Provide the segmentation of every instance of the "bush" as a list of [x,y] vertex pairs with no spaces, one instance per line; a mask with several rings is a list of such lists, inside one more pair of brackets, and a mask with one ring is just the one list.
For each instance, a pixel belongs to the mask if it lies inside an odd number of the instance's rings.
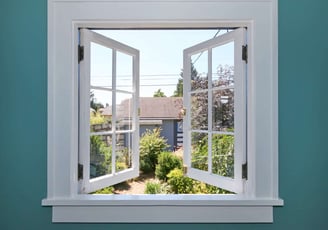
[[102,140],[100,136],[91,136],[90,139],[90,165],[95,168],[93,169],[95,170],[91,170],[91,178],[99,176],[104,175],[111,172],[111,159],[112,151],[111,147],[107,146],[105,142]]
[[171,152],[162,152],[158,157],[158,163],[156,166],[155,174],[158,179],[166,181],[167,179],[167,174],[172,170],[176,168],[181,169],[182,167],[182,159],[175,155]]
[[139,148],[140,152],[140,168],[143,172],[147,173],[148,172],[154,172],[157,162],[158,155],[168,147],[167,140],[160,136],[160,133],[161,129],[157,128],[153,130],[146,130],[146,131],[142,136],[140,140],[140,144]]
[[96,191],[90,194],[113,194],[115,189],[114,188],[113,186],[108,186],[110,187],[106,187],[102,189]]
[[146,183],[145,194],[157,194],[161,193],[161,184],[157,182],[148,182]]
[[180,169],[174,169],[170,171],[171,172],[167,175],[168,179],[168,185],[170,186],[171,192],[175,193],[176,194],[190,194],[194,193],[194,188],[193,190],[194,184],[193,182],[194,180],[185,176],[184,175],[182,170]]
[[[213,155],[212,162],[212,173],[228,177],[233,177],[234,168],[234,164],[233,160],[234,158],[233,154],[234,150],[234,136],[230,135],[220,134],[216,134],[212,136],[212,157]],[[208,170],[208,136],[201,136],[201,134],[195,134],[194,138],[199,140],[196,145],[193,146],[192,161],[192,167],[195,168],[206,171]]]

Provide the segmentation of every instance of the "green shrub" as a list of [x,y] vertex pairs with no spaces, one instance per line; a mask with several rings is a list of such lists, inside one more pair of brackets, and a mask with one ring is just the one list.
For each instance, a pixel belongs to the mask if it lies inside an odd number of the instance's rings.
[[[214,134],[212,137],[212,173],[217,174],[222,176],[233,177],[234,167],[234,155],[233,157],[234,151],[234,135],[218,134]],[[193,146],[192,155],[192,167],[195,168],[206,171],[208,170],[208,136],[200,136],[203,134],[198,134],[194,134],[194,138],[200,140]]]
[[175,155],[171,152],[163,152],[159,154],[158,159],[158,163],[156,166],[155,174],[158,179],[166,181],[167,179],[167,174],[172,170],[176,168],[182,169],[182,159]]
[[161,184],[157,182],[148,182],[146,183],[145,194],[157,194],[161,193]]
[[150,130],[146,130],[146,131],[142,136],[140,140],[140,144],[139,148],[140,152],[140,169],[144,172],[154,172],[157,162],[158,155],[168,147],[167,140],[160,136],[160,133],[161,129],[157,128],[156,129]]
[[113,186],[108,186],[110,187],[106,187],[102,189],[96,191],[90,194],[113,194],[115,189],[114,188]]
[[193,190],[194,184],[193,182],[194,180],[185,176],[184,175],[182,170],[180,169],[174,169],[170,171],[170,172],[167,176],[168,180],[168,184],[170,187],[171,192],[175,193],[176,194],[190,194],[194,193],[194,188]]
[[112,151],[111,147],[107,146],[105,142],[101,139],[101,136],[91,136],[90,139],[90,163],[91,167],[95,170],[91,170],[91,174],[90,176],[91,178],[99,176],[104,175],[111,172],[111,159]]

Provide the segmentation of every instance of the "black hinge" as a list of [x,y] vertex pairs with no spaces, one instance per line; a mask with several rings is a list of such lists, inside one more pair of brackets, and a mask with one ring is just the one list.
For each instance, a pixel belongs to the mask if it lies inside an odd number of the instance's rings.
[[248,177],[248,168],[247,163],[243,163],[245,164],[242,164],[242,177],[243,179],[247,179]]
[[79,45],[78,48],[78,63],[80,63],[84,58],[84,47]]
[[248,60],[248,46],[247,45],[243,45],[242,48],[242,60],[244,60],[247,64]]
[[78,180],[79,180],[83,179],[83,165],[82,164],[78,164]]

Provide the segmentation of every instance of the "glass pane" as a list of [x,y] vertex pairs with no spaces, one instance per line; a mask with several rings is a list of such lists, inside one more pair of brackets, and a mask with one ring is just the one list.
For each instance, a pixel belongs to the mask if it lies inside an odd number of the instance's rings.
[[234,43],[232,40],[232,42],[216,47],[212,49],[212,87],[227,86],[233,86],[234,82]]
[[116,109],[116,130],[132,130],[132,103],[133,103],[132,99],[132,95],[128,94],[121,93],[117,93],[116,96],[116,102],[117,100]]
[[93,178],[109,174],[113,173],[112,172],[111,164],[112,148],[112,136],[110,135],[94,135],[90,137],[90,178]]
[[112,88],[112,49],[105,47],[95,43],[91,43],[91,48],[90,46],[91,52],[91,65],[90,69],[91,73],[90,82],[91,86],[98,86],[103,87]]
[[124,53],[120,52],[117,52],[117,57],[116,66],[117,76],[116,81],[117,89],[132,92],[133,88],[132,89],[133,77],[133,57]]
[[206,171],[208,170],[208,134],[204,133],[194,132],[192,132],[191,137],[191,152],[192,150],[191,157],[191,167],[194,168]]
[[116,172],[119,172],[132,167],[132,137],[131,133],[119,133],[121,134],[116,134]]
[[191,90],[193,91],[201,89],[207,89],[208,87],[208,51],[204,51],[199,53],[198,53],[191,56]]
[[91,90],[90,95],[90,131],[93,132],[99,132],[111,130],[112,106],[112,92],[101,90]]
[[233,132],[234,128],[234,90],[232,89],[225,89],[223,90],[214,90],[213,93],[213,103],[212,107],[213,119],[213,129],[214,131],[218,131]]
[[196,130],[207,130],[208,128],[208,96],[207,92],[202,92],[204,93],[195,93],[191,95],[191,129]]
[[234,176],[234,136],[232,135],[218,134],[213,134],[212,139],[212,173],[215,174],[227,177],[233,178]]

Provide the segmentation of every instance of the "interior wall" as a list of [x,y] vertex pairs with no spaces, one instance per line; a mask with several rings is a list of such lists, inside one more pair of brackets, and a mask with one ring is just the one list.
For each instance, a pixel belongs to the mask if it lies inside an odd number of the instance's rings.
[[268,229],[272,230],[291,229],[328,229],[328,197],[328,181],[325,176],[328,159],[327,138],[328,99],[325,94],[328,81],[328,32],[327,28],[328,16],[328,0],[299,0],[279,1],[279,141],[280,195],[285,201],[285,207],[274,208],[274,224],[51,224],[51,208],[41,206],[41,201],[46,195],[47,108],[47,0],[3,0],[0,4],[0,74],[1,90],[0,103],[1,107],[0,120],[0,176],[1,180],[0,195],[0,229],[79,229],[106,229],[163,230],[169,228],[173,230],[190,229],[222,229],[229,230]]

